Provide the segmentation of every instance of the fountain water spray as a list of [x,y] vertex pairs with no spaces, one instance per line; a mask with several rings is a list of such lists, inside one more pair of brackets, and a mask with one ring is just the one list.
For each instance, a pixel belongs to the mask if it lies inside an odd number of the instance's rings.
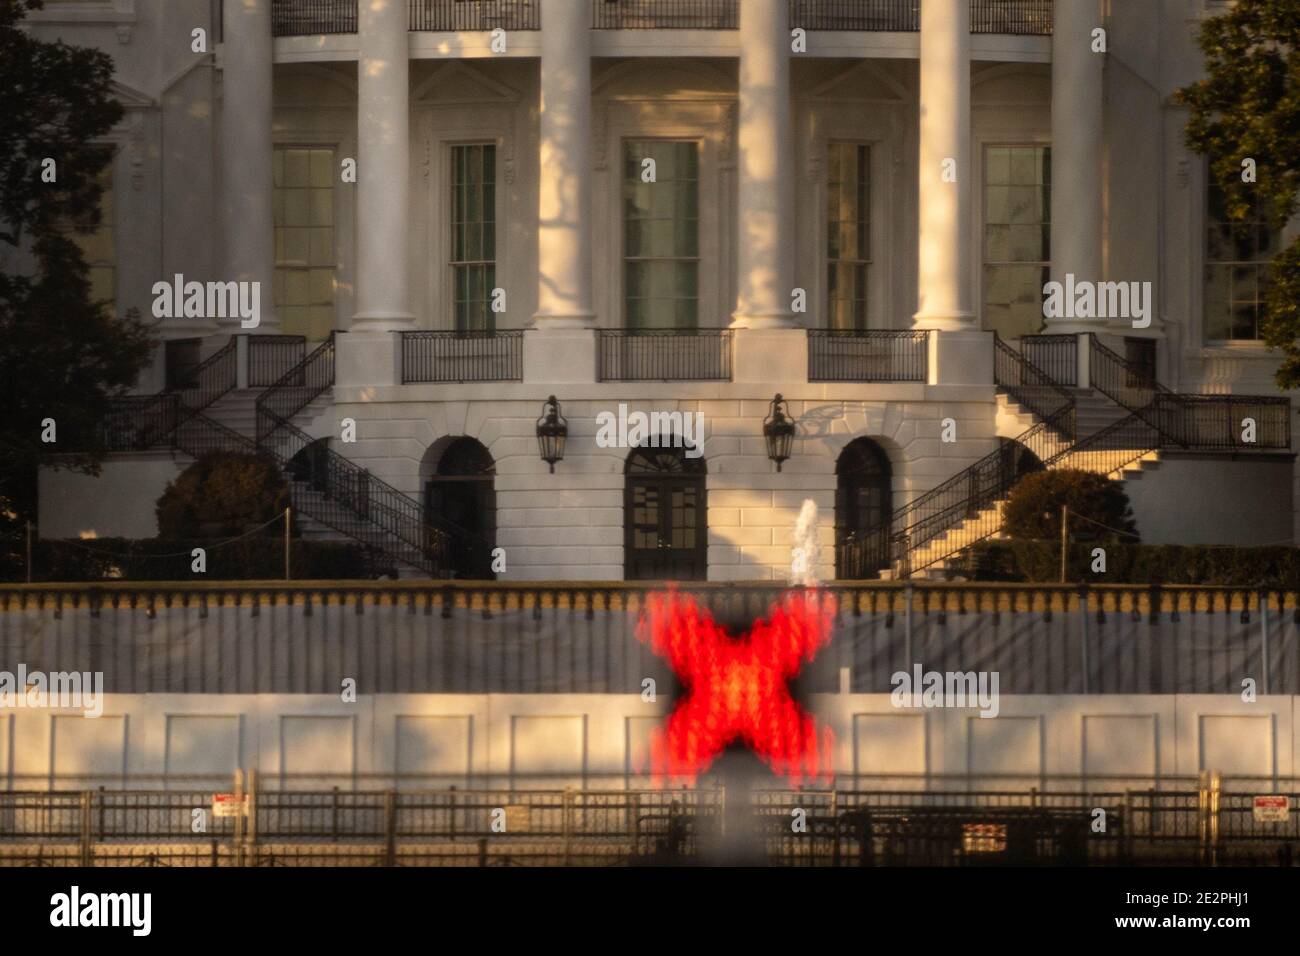
[[795,524],[793,535],[791,570],[791,584],[812,587],[817,585],[817,568],[820,556],[820,544],[818,538],[818,509],[815,500],[805,498]]

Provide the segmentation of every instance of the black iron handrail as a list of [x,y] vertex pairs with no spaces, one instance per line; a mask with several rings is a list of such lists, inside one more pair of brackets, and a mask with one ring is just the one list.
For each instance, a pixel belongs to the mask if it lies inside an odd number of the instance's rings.
[[313,400],[335,383],[335,333],[332,332],[324,342],[270,385],[256,403],[256,436],[260,444],[282,423],[287,423]]
[[981,520],[990,527],[977,529],[986,536],[997,532],[1001,518],[990,511],[992,505],[1004,498],[1017,481],[1026,474],[1043,469],[1044,462],[1059,455],[1063,445],[1072,444],[1061,437],[1074,434],[1075,405],[1070,403],[950,479],[894,512],[890,522],[893,529],[894,557],[903,578],[925,566],[912,564],[913,553],[938,537],[972,520]]
[[410,0],[409,15],[409,30],[414,31],[448,32],[459,31],[489,31],[495,29],[531,31],[539,30],[541,22],[541,0]]
[[730,381],[732,373],[732,330],[720,328],[676,328],[672,329],[598,329],[598,381]]
[[789,23],[791,28],[802,28],[806,30],[883,32],[917,32],[920,28],[920,0],[789,0]]
[[[1053,418],[1064,408],[1075,404],[1074,396],[1027,358],[1006,344],[995,331],[994,336],[995,353],[994,376],[996,386],[1008,393],[1016,402],[1033,412],[1041,420]],[[1071,430],[1065,437],[1072,441],[1074,437],[1074,416],[1069,416],[1067,420]]]
[[358,0],[272,0],[272,36],[283,37],[357,33]]
[[290,369],[297,365],[304,358],[306,339],[304,335],[265,334],[248,336],[248,386],[253,387],[265,387],[274,384]]
[[592,29],[670,29],[733,30],[739,27],[739,0],[592,0]]
[[1053,0],[971,0],[970,23],[971,32],[975,34],[1000,34],[1050,36],[1053,32]]
[[1055,383],[1062,386],[1075,387],[1077,383],[1079,344],[1077,334],[1038,334],[1022,336],[1019,340],[1021,354],[1030,362],[1045,373]]
[[236,387],[238,371],[237,340],[233,335],[227,344],[192,369],[187,375],[184,386],[149,396],[128,396],[112,400],[101,428],[101,436],[108,451],[117,452],[146,450],[164,441],[189,415],[207,408]]
[[852,330],[808,329],[808,381],[816,382],[927,382],[929,330]]
[[523,330],[503,330],[499,331],[414,331],[401,333],[401,383],[454,383],[523,381]]
[[[1233,450],[1289,450],[1291,443],[1291,414],[1289,398],[1277,396],[1189,394],[1175,392],[1100,342],[1096,335],[1090,334],[1090,380],[1093,387],[1130,412],[1141,417],[1160,434],[1163,446],[1192,450],[1218,451]],[[1254,441],[1245,441],[1246,418],[1254,420]]]

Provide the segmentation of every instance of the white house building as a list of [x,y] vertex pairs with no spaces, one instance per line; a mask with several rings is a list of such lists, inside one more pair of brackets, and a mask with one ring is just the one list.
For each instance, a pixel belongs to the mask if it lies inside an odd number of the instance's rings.
[[[153,369],[108,427],[115,450],[97,479],[50,467],[41,474],[41,535],[154,535],[154,503],[167,482],[205,449],[262,447],[287,465],[296,510],[313,533],[355,539],[375,549],[396,572],[519,580],[788,579],[797,517],[806,499],[821,510],[815,571],[824,579],[935,573],[963,547],[997,531],[1006,490],[1025,465],[1076,466],[1124,478],[1146,542],[1291,544],[1296,526],[1290,401],[1271,385],[1277,360],[1258,341],[1263,268],[1284,237],[1222,225],[1204,159],[1186,150],[1176,90],[1200,75],[1196,28],[1227,5],[1201,0],[50,0],[27,20],[35,34],[110,51],[124,107],[100,232],[84,238],[99,287],[120,311],[182,300],[158,325],[165,342]],[[260,283],[258,324],[236,310],[184,305],[186,283]]]

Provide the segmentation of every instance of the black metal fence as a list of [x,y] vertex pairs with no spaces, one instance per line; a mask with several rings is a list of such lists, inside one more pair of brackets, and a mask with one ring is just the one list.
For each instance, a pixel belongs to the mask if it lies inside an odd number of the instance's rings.
[[455,383],[523,381],[523,330],[486,332],[420,331],[401,333],[401,363],[403,384],[418,383]]
[[[733,796],[716,780],[704,780],[696,788],[671,790],[614,780],[603,788],[545,786],[541,789],[428,787],[373,789],[260,790],[227,780],[183,789],[15,790],[0,792],[0,866],[133,865],[230,866],[627,865],[734,862],[720,837],[722,820],[736,821],[728,799],[742,798],[753,847],[748,862],[817,866],[1142,865],[1295,865],[1300,844],[1300,782],[1293,778],[1227,778],[1207,772],[1199,776],[1141,781],[1117,778],[1047,778],[1026,786],[1010,780],[879,778],[842,781],[835,789],[757,789]],[[1259,819],[1254,811],[1256,795],[1285,796],[1290,807],[1278,820]],[[225,805],[247,809],[229,816],[212,816],[213,796],[225,790],[235,798]]]
[[357,33],[358,0],[272,0],[272,35],[278,37]]
[[929,332],[924,330],[842,330],[808,329],[808,379],[813,382],[926,382],[928,378],[928,350]]
[[789,20],[791,28],[802,28],[808,30],[822,30],[888,32],[915,32],[920,30],[920,0],[791,0],[789,7]]
[[533,31],[541,29],[541,0],[410,0],[409,27],[410,31],[488,31],[496,29]]
[[1001,34],[1050,36],[1053,31],[1053,0],[971,0],[971,32],[977,34]]
[[713,30],[738,28],[739,0],[592,0],[592,28],[597,29],[696,29]]
[[733,335],[730,329],[708,328],[696,329],[683,328],[679,329],[598,329],[598,380],[603,381],[730,381],[732,374],[732,349]]
[[276,383],[291,369],[298,365],[305,356],[305,337],[298,335],[255,335],[248,338],[248,384],[252,387],[265,387]]
[[1059,385],[1073,387],[1077,385],[1078,356],[1078,337],[1070,334],[1023,336],[1020,340],[1020,351],[1026,360],[1042,371],[1053,381]]

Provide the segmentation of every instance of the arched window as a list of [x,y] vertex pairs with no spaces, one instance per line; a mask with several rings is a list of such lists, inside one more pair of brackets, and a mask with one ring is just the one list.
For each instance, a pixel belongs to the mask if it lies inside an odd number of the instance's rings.
[[628,455],[625,471],[625,579],[630,580],[705,580],[707,576],[707,539],[706,466],[702,457],[687,457],[685,448],[641,446]]
[[837,460],[836,525],[836,574],[840,579],[861,579],[877,577],[880,570],[890,566],[890,519],[892,512],[892,470],[887,456],[878,444],[866,438],[857,438],[846,447]]
[[495,464],[488,450],[474,438],[457,437],[445,447],[438,459],[433,474],[425,483],[425,507],[431,524],[449,535],[448,568],[456,578],[491,579],[494,575],[491,568],[491,552],[495,546],[496,525],[494,480]]

